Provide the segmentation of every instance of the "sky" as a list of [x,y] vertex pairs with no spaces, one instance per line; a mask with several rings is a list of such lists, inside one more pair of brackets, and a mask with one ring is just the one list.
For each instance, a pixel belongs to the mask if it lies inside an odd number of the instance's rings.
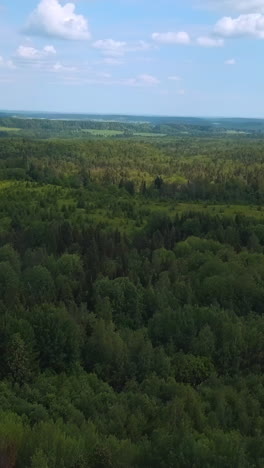
[[264,117],[264,0],[64,0],[0,0],[0,109],[87,113],[104,113],[148,115],[247,117]]

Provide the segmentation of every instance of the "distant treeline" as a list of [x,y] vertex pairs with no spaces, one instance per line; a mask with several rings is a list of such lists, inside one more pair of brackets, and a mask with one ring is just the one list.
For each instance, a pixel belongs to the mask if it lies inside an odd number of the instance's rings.
[[175,136],[184,134],[201,135],[219,135],[229,133],[242,133],[245,138],[248,134],[252,135],[264,133],[264,121],[223,120],[215,122],[210,120],[196,119],[165,119],[149,121],[136,121],[132,122],[127,120],[97,120],[65,119],[29,118],[13,117],[0,114],[0,137],[5,137],[9,135],[11,128],[14,137],[18,132],[24,136],[40,138],[60,137],[67,138],[92,138],[97,136],[93,132],[89,133],[89,130],[108,131],[117,131],[119,134],[111,136],[115,138],[122,138],[122,136],[141,136],[145,134],[153,134],[169,136]]

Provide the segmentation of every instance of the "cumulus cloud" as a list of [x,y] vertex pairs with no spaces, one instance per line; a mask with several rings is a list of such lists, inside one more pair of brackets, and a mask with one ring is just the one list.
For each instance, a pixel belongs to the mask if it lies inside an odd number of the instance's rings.
[[199,46],[204,47],[222,47],[224,44],[224,40],[221,38],[212,37],[208,36],[201,36],[197,38],[192,41],[190,35],[186,32],[168,32],[166,33],[153,33],[152,38],[153,40],[162,44],[177,44],[188,45],[192,43]]
[[24,30],[25,33],[32,35],[36,35],[57,38],[68,40],[89,40],[91,35],[89,29],[87,19],[82,15],[75,13],[75,5],[72,3],[67,3],[62,6],[59,0],[41,0],[38,6],[31,14]]
[[156,32],[152,34],[152,39],[157,42],[159,43],[166,44],[179,44],[186,45],[190,44],[191,40],[191,39],[188,33],[183,31],[179,31],[181,32],[174,32],[158,33]]
[[48,45],[46,46],[42,49],[37,49],[33,47],[29,46],[25,46],[21,45],[22,46],[19,46],[16,52],[16,56],[23,59],[36,60],[50,56],[52,56],[56,55],[56,50],[53,45]]
[[257,13],[248,14],[242,15],[236,18],[228,17],[224,17],[218,21],[215,27],[215,33],[223,37],[238,37],[249,36],[261,39],[264,39],[264,15]]
[[234,58],[230,58],[232,59],[229,59],[225,61],[225,65],[232,66],[236,64],[236,60]]
[[31,68],[35,70],[40,70],[44,72],[75,71],[74,67],[64,67],[61,63],[57,61],[57,51],[53,45],[47,45],[42,48],[36,48],[31,45],[20,45],[17,49],[13,57],[15,63],[17,68]]
[[206,47],[222,47],[224,44],[224,40],[220,38],[213,38],[209,36],[201,36],[197,38],[196,41],[199,46]]

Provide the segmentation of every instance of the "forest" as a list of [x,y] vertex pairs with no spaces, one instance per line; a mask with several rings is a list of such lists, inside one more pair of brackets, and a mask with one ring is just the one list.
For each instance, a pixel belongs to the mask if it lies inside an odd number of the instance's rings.
[[169,117],[147,116],[135,116],[83,114],[63,114],[30,112],[26,113],[20,112],[16,113],[0,111],[0,138],[18,138],[25,137],[33,139],[46,139],[57,138],[86,140],[107,138],[117,139],[132,138],[138,140],[156,139],[168,142],[176,137],[192,136],[205,137],[230,137],[237,136],[244,139],[253,138],[264,138],[264,119],[222,118]]
[[[190,124],[191,132],[146,138],[144,133],[163,133],[163,123],[107,123],[107,130],[121,129],[122,138],[98,134],[93,138],[80,137],[80,128],[91,129],[91,123],[14,119],[4,116],[1,121],[0,164],[0,468],[263,468],[264,461],[264,138],[256,132],[243,135],[199,131]],[[35,131],[34,135],[13,133],[11,127]],[[105,130],[106,124],[93,122],[94,130]],[[48,134],[41,137],[44,125]],[[171,125],[187,126],[186,122]]]

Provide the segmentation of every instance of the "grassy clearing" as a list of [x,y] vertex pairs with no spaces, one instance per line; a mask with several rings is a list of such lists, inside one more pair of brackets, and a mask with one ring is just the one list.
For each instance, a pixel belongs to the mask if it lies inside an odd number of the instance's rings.
[[87,133],[89,133],[95,136],[99,136],[106,137],[115,136],[123,134],[124,132],[116,130],[102,130],[92,129],[88,129],[86,130],[82,130],[82,132]]
[[18,182],[16,181],[15,181],[4,180],[0,181],[0,190],[3,190],[8,188],[16,184]]
[[174,176],[168,177],[164,176],[163,178],[166,183],[171,183],[169,184],[175,183],[181,185],[181,184],[185,184],[187,183],[187,179],[184,177],[180,175],[175,174]]
[[150,133],[144,132],[136,132],[132,135],[142,137],[163,137],[167,136],[166,134],[158,133],[154,133],[148,132]]
[[0,126],[0,131],[13,132],[18,132],[22,130],[19,128],[3,127]]

